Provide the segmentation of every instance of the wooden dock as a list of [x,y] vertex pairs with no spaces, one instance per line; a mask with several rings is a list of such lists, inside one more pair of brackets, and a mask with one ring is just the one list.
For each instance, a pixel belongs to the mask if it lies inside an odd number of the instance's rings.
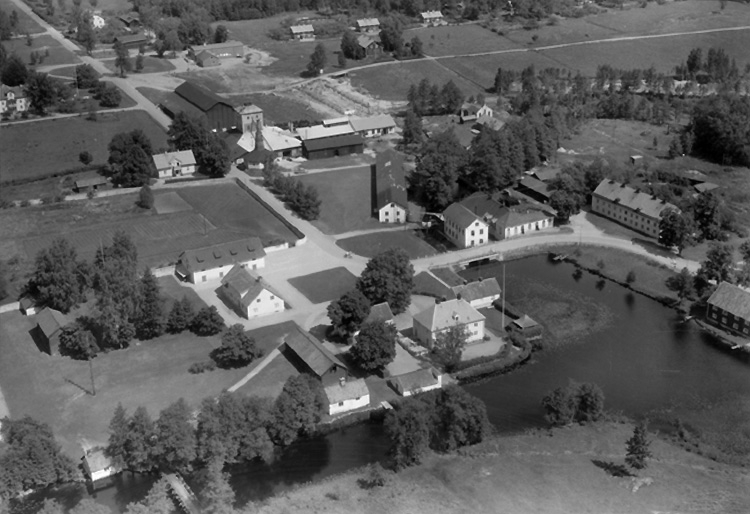
[[203,511],[196,496],[188,485],[179,474],[171,473],[164,476],[167,480],[173,493],[175,499],[181,510],[187,514],[199,514]]

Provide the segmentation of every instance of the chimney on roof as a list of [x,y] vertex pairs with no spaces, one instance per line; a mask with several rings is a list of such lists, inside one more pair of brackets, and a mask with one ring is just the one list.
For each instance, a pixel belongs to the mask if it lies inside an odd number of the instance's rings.
[[452,316],[452,318],[454,321],[458,321],[459,320],[459,316],[455,311]]
[[346,378],[344,377],[340,377],[339,380],[339,385],[342,387],[344,387],[346,383]]

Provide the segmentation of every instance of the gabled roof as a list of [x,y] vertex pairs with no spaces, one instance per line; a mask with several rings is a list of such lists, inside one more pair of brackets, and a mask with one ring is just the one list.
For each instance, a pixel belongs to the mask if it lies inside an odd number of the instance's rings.
[[389,322],[393,321],[394,316],[387,301],[382,303],[376,304],[371,307],[370,312],[368,316],[365,321],[365,323],[369,323],[378,321]]
[[345,116],[341,116],[339,117],[331,118],[322,120],[322,126],[329,127],[343,125],[347,125],[350,119]]
[[550,194],[548,190],[547,185],[543,182],[535,178],[526,176],[520,180],[519,185],[548,198]]
[[236,112],[240,114],[250,114],[263,113],[263,109],[254,104],[246,104],[239,106],[235,107]]
[[527,315],[525,313],[523,316],[513,321],[513,323],[522,329],[526,329],[535,327],[540,325],[537,322]]
[[195,45],[192,47],[194,51],[202,50],[207,51],[218,51],[227,49],[231,49],[239,46],[242,47],[243,43],[239,41],[233,40],[229,40],[221,43],[206,44],[200,45]]
[[348,119],[354,131],[357,132],[369,130],[374,130],[394,128],[396,124],[393,118],[389,115],[385,114],[366,117],[352,117]]
[[221,280],[221,284],[226,286],[236,291],[241,299],[242,304],[245,308],[255,300],[263,290],[267,290],[276,296],[280,297],[276,291],[258,275],[237,263]]
[[457,324],[462,325],[479,321],[484,320],[485,316],[475,309],[465,300],[454,299],[438,303],[423,311],[414,316],[414,321],[426,327],[432,332],[440,331],[451,327]]
[[425,388],[436,385],[438,383],[437,372],[432,368],[423,368],[411,372],[396,376],[391,379],[398,387],[403,392],[409,392]]
[[661,200],[609,179],[603,179],[592,195],[598,196],[646,215],[655,218],[659,218],[662,212],[668,208],[679,210],[676,206]]
[[25,98],[27,96],[24,91],[22,87],[12,87],[4,85],[0,85],[0,94],[2,95],[3,99],[7,99],[7,96],[12,93],[15,99]]
[[699,193],[702,193],[714,190],[719,188],[720,186],[717,184],[709,182],[703,182],[697,184],[693,186],[695,190]]
[[502,204],[496,200],[494,196],[486,193],[478,192],[463,199],[459,203],[478,217],[486,220],[489,219],[496,219],[505,212]]
[[218,104],[224,104],[230,107],[234,108],[228,101],[209,90],[189,81],[186,81],[178,86],[175,91],[178,95],[205,112],[209,110]]
[[464,285],[456,286],[451,288],[453,292],[456,296],[461,295],[461,298],[469,302],[481,299],[497,296],[501,294],[501,289],[496,278],[492,277],[483,280],[474,282]]
[[329,126],[320,125],[316,125],[308,127],[301,127],[297,129],[297,133],[302,141],[312,140],[326,138],[343,135],[353,134],[354,130],[349,123]]
[[497,225],[504,227],[514,227],[545,220],[553,217],[553,215],[541,209],[529,204],[507,207],[501,215],[496,220]]
[[28,296],[24,296],[20,301],[19,304],[20,308],[26,310],[36,305],[36,303],[34,299]]
[[460,110],[462,114],[465,110],[467,114],[468,115],[476,115],[480,108],[480,106],[474,103],[464,102],[461,106]]
[[376,206],[378,210],[391,203],[395,203],[404,208],[408,207],[405,175],[403,167],[403,159],[395,152],[390,150],[378,154],[375,166],[376,168],[375,174],[376,180]]
[[147,36],[143,34],[135,34],[133,35],[126,35],[116,36],[114,39],[118,41],[124,45],[125,44],[147,42],[148,40]]
[[531,170],[531,174],[535,178],[543,182],[546,182],[555,178],[560,174],[561,170],[558,168],[541,167],[541,168],[538,167]]
[[429,19],[442,18],[443,16],[441,12],[436,10],[434,11],[426,11],[421,13],[421,17],[424,19]]
[[317,376],[321,377],[333,367],[339,367],[346,369],[343,363],[327,349],[323,345],[318,339],[298,326],[297,329],[286,336],[285,341],[287,347],[297,355]]
[[304,24],[306,25],[301,25],[291,26],[290,28],[292,33],[295,34],[314,32],[314,27],[310,24]]
[[478,220],[485,225],[488,225],[477,216],[465,207],[459,203],[453,203],[443,212],[444,218],[449,219],[463,229],[468,228],[473,223]]
[[376,27],[380,25],[380,21],[376,18],[366,18],[364,19],[360,19],[356,21],[357,25],[359,28],[370,27]]
[[329,402],[331,405],[350,400],[361,398],[370,394],[366,383],[364,379],[355,379],[357,380],[345,381],[343,384],[339,383],[329,386],[324,389]]
[[196,61],[198,61],[201,63],[205,62],[207,60],[214,59],[218,59],[218,58],[212,51],[208,50],[201,50],[196,56]]
[[59,311],[48,307],[46,307],[37,313],[35,319],[44,335],[49,339],[51,337],[58,331],[68,324],[66,316]]
[[185,150],[183,151],[167,152],[160,154],[153,155],[152,159],[157,170],[168,168],[170,167],[173,160],[177,160],[182,165],[196,165],[196,160],[192,151],[193,150]]
[[375,44],[380,44],[380,39],[366,35],[362,35],[357,38],[357,42],[360,47],[366,50],[370,45]]
[[307,151],[314,151],[339,147],[344,147],[356,145],[363,145],[364,141],[360,135],[354,134],[345,135],[313,140],[305,140],[303,143]]
[[266,148],[274,152],[298,148],[301,148],[301,141],[288,132],[276,127],[270,126],[264,126],[262,129],[262,135]]
[[199,271],[225,266],[231,264],[258,259],[266,255],[262,245],[261,240],[257,237],[251,237],[242,240],[214,245],[197,249],[186,250],[179,256],[179,263],[187,274]]
[[708,304],[712,305],[742,319],[750,320],[750,292],[727,282],[721,282],[709,299]]
[[94,473],[105,470],[112,467],[112,463],[105,453],[103,449],[98,449],[86,453],[84,457],[88,465],[90,472]]

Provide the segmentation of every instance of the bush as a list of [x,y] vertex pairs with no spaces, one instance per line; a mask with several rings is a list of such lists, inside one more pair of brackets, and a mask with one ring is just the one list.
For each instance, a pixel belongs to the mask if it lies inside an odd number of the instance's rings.
[[79,155],[79,160],[82,164],[87,165],[88,165],[92,162],[93,158],[89,151],[81,151]]
[[145,209],[151,209],[154,204],[154,198],[153,193],[151,189],[148,185],[144,185],[139,192],[139,200],[138,202],[139,206]]
[[99,98],[101,106],[111,108],[119,106],[122,100],[121,91],[115,86],[109,85],[107,84],[100,93]]
[[219,334],[224,328],[224,323],[223,319],[218,312],[215,306],[208,307],[205,307],[198,311],[191,323],[190,330],[197,335],[202,336],[209,336]]
[[216,363],[210,359],[209,361],[205,361],[192,364],[188,369],[189,373],[194,374],[200,374],[204,372],[216,370]]
[[557,388],[543,398],[542,405],[545,410],[545,418],[552,426],[564,426],[576,421],[580,423],[584,423],[596,421],[602,417],[604,410],[604,394],[597,385],[589,383],[578,384],[572,381],[566,388]]

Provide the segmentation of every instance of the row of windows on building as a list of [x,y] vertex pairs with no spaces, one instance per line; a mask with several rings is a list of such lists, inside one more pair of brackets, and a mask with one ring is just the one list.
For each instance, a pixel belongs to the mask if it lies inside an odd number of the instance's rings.
[[[729,326],[727,317],[722,316],[721,321],[721,325]],[[739,330],[739,324],[736,319],[732,324],[732,328],[735,330]],[[746,327],[743,329],[743,333],[750,334],[750,327]],[[718,314],[715,311],[712,315],[713,320],[718,320]],[[733,315],[729,314],[730,318]]]

